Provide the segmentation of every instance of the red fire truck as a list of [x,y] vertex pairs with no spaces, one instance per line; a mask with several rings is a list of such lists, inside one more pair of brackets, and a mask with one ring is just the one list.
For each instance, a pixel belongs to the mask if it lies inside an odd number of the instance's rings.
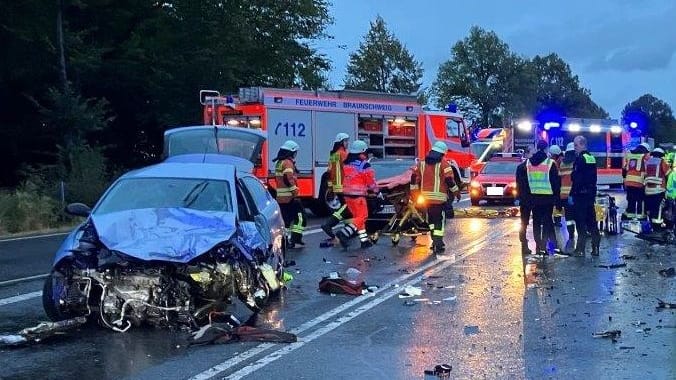
[[469,146],[468,132],[462,115],[456,112],[424,111],[413,96],[399,95],[350,90],[330,91],[313,91],[254,87],[240,89],[237,96],[223,96],[217,91],[201,91],[200,96],[205,124],[215,126],[253,128],[267,131],[267,140],[263,145],[260,159],[255,168],[255,174],[270,186],[274,185],[274,165],[272,161],[283,142],[289,139],[296,141],[301,147],[296,160],[298,171],[300,194],[314,213],[322,214],[326,211],[324,202],[320,201],[325,193],[325,181],[321,178],[326,171],[329,153],[336,133],[345,132],[353,139],[361,139],[368,143],[370,152],[375,158],[391,159],[423,158],[436,140],[444,140],[449,146],[447,157],[456,161],[461,170],[469,167],[474,158]]

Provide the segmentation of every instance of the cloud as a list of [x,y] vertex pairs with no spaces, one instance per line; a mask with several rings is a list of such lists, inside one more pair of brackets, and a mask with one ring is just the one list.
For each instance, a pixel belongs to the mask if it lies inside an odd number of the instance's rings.
[[676,47],[671,47],[661,48],[642,46],[633,46],[631,47],[621,48],[610,52],[603,57],[596,57],[595,60],[587,65],[587,69],[592,72],[606,71],[611,70],[628,72],[633,71],[650,71],[662,69],[669,66],[676,49]]

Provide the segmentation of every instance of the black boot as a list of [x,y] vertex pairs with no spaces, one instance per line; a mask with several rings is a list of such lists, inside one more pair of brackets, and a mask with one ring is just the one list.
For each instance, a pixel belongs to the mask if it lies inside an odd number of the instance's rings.
[[433,237],[432,240],[433,241],[432,248],[433,253],[439,255],[443,255],[445,252],[445,248],[446,248],[442,238],[440,237]]
[[523,243],[522,241],[521,248],[521,254],[525,256],[528,255],[530,255],[532,252],[529,248],[527,243]]
[[600,248],[600,236],[593,236],[592,239],[592,248],[591,255],[594,256],[599,256]]
[[302,239],[302,234],[301,234],[297,232],[291,232],[291,234],[289,248],[294,248],[297,246],[304,246],[305,244]]
[[585,255],[586,237],[582,235],[578,235],[577,243],[575,248],[574,255],[577,256],[584,257]]
[[335,238],[335,235],[333,231],[333,227],[335,227],[339,222],[340,224],[340,220],[333,215],[331,215],[326,221],[325,223],[321,225],[321,229],[331,238]]
[[372,248],[373,244],[370,240],[364,240],[366,241],[361,241],[361,248],[364,249]]

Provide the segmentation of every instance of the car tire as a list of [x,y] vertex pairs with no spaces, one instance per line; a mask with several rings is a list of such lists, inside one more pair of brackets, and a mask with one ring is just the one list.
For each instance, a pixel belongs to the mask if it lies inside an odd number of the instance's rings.
[[60,272],[52,271],[45,279],[43,286],[42,299],[43,307],[46,314],[51,321],[56,322],[72,318],[73,316],[62,308],[59,301],[60,297],[56,294],[66,283],[65,277]]

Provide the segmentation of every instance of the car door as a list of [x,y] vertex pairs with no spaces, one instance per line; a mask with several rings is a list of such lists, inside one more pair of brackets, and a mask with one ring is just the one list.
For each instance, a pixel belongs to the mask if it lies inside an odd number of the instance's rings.
[[250,212],[253,216],[253,220],[262,236],[269,241],[275,251],[279,250],[281,252],[284,233],[284,224],[278,204],[276,201],[259,180],[255,177],[247,174],[240,177],[239,181],[245,193]]

